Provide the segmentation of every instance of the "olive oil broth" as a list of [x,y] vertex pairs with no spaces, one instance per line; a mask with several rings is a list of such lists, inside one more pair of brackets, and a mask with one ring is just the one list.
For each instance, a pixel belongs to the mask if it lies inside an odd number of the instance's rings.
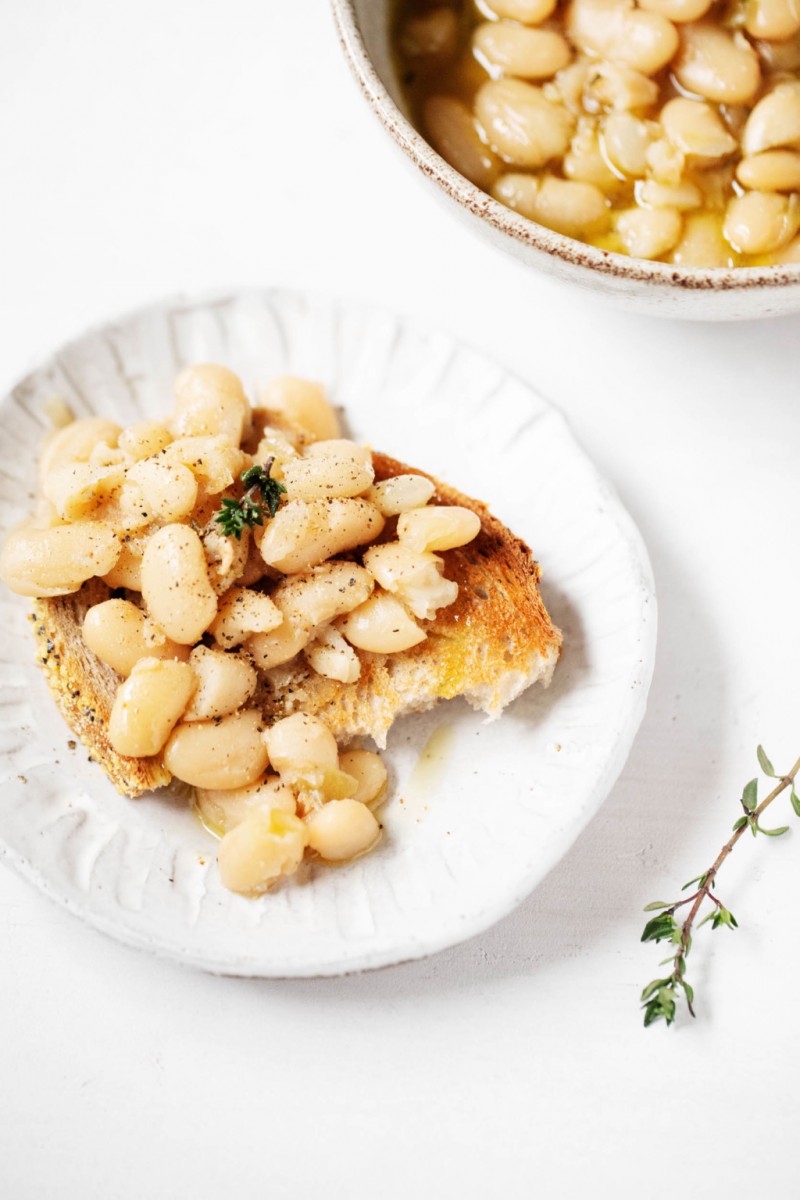
[[[573,40],[575,6],[561,1],[543,21],[525,23],[497,13],[483,0],[395,0],[392,28],[395,67],[415,126],[447,161],[484,191],[538,223],[602,249],[679,265],[728,268],[800,261],[800,31],[782,41],[751,38],[743,28],[747,3],[713,3],[700,21],[675,22],[680,45],[661,69],[640,71],[613,59],[589,55],[584,39]],[[507,83],[526,100],[535,90],[547,115],[555,105],[565,128],[553,151],[533,167],[514,154],[480,117],[488,83]],[[722,37],[723,52],[733,46],[759,78],[751,99],[734,103],[717,102],[685,86],[686,39],[697,25]],[[533,32],[556,36],[542,42],[557,70],[532,74],[513,62],[505,67],[483,53],[499,30],[513,39]],[[797,139],[758,135],[749,117],[758,103],[777,91],[797,118]],[[497,125],[515,120],[512,103],[499,112]],[[660,0],[628,11],[621,0],[615,9],[646,15]],[[515,9],[515,0],[499,0],[504,14]],[[773,0],[792,9],[797,0]]]

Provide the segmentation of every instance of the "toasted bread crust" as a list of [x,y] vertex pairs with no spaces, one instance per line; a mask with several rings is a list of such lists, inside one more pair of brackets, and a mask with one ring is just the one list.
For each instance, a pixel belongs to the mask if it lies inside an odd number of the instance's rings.
[[110,597],[110,589],[101,580],[88,581],[77,593],[53,599],[34,600],[32,615],[37,657],[60,712],[70,728],[102,766],[118,791],[132,797],[167,785],[173,778],[157,758],[136,758],[120,756],[111,746],[108,736],[108,722],[120,677],[90,651],[83,638],[82,627],[85,614],[91,606]]
[[551,621],[538,590],[540,572],[528,546],[505,527],[484,505],[418,470],[379,453],[372,452],[377,481],[402,473],[420,474],[431,480],[437,489],[431,504],[459,505],[473,510],[481,519],[481,531],[469,545],[443,553],[446,576],[459,584],[457,600],[425,625],[428,639],[407,651],[387,656],[358,651],[362,674],[356,685],[343,685],[313,672],[300,660],[269,672],[271,688],[265,703],[266,715],[273,719],[300,709],[323,719],[341,742],[359,735],[371,736],[383,746],[393,720],[403,712],[426,710],[441,700],[463,695],[475,707],[494,717],[518,694],[537,679],[547,686],[561,650],[561,634]]
[[[261,696],[266,719],[274,720],[298,709],[319,716],[342,743],[367,734],[383,746],[391,723],[402,713],[430,708],[440,700],[462,695],[474,706],[493,716],[535,680],[548,684],[561,649],[561,633],[552,623],[538,591],[539,569],[526,544],[514,535],[481,503],[419,471],[381,454],[372,453],[377,481],[403,473],[426,475],[437,488],[431,504],[463,505],[480,516],[482,530],[468,546],[444,552],[445,575],[459,584],[458,599],[425,625],[428,639],[409,650],[389,656],[357,651],[363,667],[357,685],[345,685],[312,672],[303,658],[269,672]],[[73,595],[34,601],[34,623],[38,659],[65,721],[101,764],[119,792],[133,797],[170,783],[170,775],[157,759],[126,758],[115,753],[108,740],[108,720],[120,677],[91,653],[82,637],[82,624],[87,609],[110,595],[108,587],[94,579]]]

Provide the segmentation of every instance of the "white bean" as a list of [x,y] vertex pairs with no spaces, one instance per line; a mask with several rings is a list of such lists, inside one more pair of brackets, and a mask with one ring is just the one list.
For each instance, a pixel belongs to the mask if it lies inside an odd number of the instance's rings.
[[361,749],[354,749],[343,752],[340,756],[340,769],[357,780],[358,789],[352,799],[372,807],[380,803],[385,795],[387,783],[387,770],[380,756],[373,752]]
[[444,551],[462,546],[472,541],[481,531],[480,517],[470,509],[459,506],[446,506],[442,505],[421,509],[401,515],[398,521],[397,532],[399,540],[415,551]]
[[263,779],[242,788],[225,790],[197,788],[195,792],[195,800],[198,812],[205,826],[216,836],[221,837],[241,823],[257,809],[264,811],[275,809],[295,815],[297,805],[293,790],[275,775],[267,775]]
[[[118,465],[104,467],[94,466],[84,462],[71,462],[55,466],[44,480],[43,491],[46,498],[50,500],[61,518],[68,521],[76,521],[98,511],[105,501],[121,490],[125,477],[124,469]],[[151,518],[145,516],[145,523]]]
[[658,182],[667,186],[676,187],[682,183],[686,162],[686,154],[675,146],[664,136],[655,139],[648,148],[646,155],[647,166],[649,174]]
[[541,166],[553,158],[561,158],[566,151],[574,128],[574,118],[562,105],[547,99],[540,89],[517,79],[503,79],[484,83],[475,97],[476,114],[491,146],[501,157],[516,165],[529,168]]
[[187,436],[178,438],[165,448],[161,457],[166,463],[176,463],[186,467],[195,475],[207,494],[214,496],[231,486],[241,473],[245,462],[244,454],[223,436]]
[[36,597],[52,597],[76,592],[87,579],[104,575],[111,570],[120,553],[120,542],[109,525],[96,521],[87,521],[72,525],[61,525],[43,529],[24,527],[9,533],[0,555],[0,579],[16,594]]
[[778,250],[791,241],[800,227],[800,196],[794,195],[787,197],[772,192],[751,191],[730,201],[726,211],[724,223],[724,234],[728,242],[741,253],[761,254]]
[[340,497],[355,497],[367,491],[374,479],[374,468],[357,462],[350,458],[337,458],[332,457],[300,458],[283,464],[283,482],[291,499],[307,501]]
[[641,72],[618,63],[600,62],[592,65],[592,70],[584,86],[583,101],[588,107],[588,102],[599,108],[612,109],[619,111],[632,111],[649,108],[657,102],[659,93],[658,84]]
[[550,78],[569,63],[572,56],[569,45],[561,34],[555,31],[528,28],[512,21],[495,22],[486,22],[478,26],[473,35],[473,50],[492,67],[506,75],[535,80]]
[[438,95],[427,98],[423,112],[423,125],[433,148],[457,171],[478,187],[488,189],[497,173],[498,167],[496,157],[480,136],[473,114],[461,101],[451,97]]
[[662,184],[654,180],[641,180],[636,183],[635,194],[637,203],[645,207],[654,208],[673,208],[679,211],[689,210],[701,207],[703,203],[703,195],[699,188],[693,183],[686,181],[676,186],[670,186]]
[[737,142],[724,125],[717,110],[705,102],[678,97],[669,101],[662,110],[660,116],[661,125],[670,141],[686,155],[710,160],[721,159],[736,149]]
[[425,640],[427,634],[416,623],[397,599],[385,592],[378,592],[347,616],[338,620],[337,627],[352,645],[367,651],[383,654],[399,652],[410,648]]
[[634,68],[647,76],[655,75],[671,60],[678,47],[678,33],[670,21],[658,13],[635,8],[632,0],[573,0],[566,13],[566,31],[571,41],[584,53]]
[[141,533],[124,535],[118,543],[120,549],[116,561],[110,569],[100,577],[112,588],[127,588],[131,590],[141,592],[141,566],[148,535],[146,531]]
[[346,684],[353,684],[359,679],[361,671],[360,660],[353,649],[336,629],[329,627],[318,632],[310,643],[305,647],[304,654],[311,667],[319,674]]
[[132,602],[121,599],[110,599],[94,605],[87,611],[82,628],[83,637],[90,650],[114,670],[124,676],[129,675],[138,661],[143,658],[187,660],[190,656],[187,648],[170,640],[147,619],[142,611]]
[[360,565],[346,562],[329,562],[283,581],[274,591],[271,598],[286,621],[294,628],[312,631],[357,607],[369,597],[374,586],[370,572]]
[[245,648],[261,671],[266,671],[289,662],[293,658],[307,645],[313,635],[311,630],[294,628],[285,619],[282,624],[269,633],[257,634],[249,638],[245,644]]
[[175,428],[178,435],[201,436],[220,435],[237,447],[250,421],[250,408],[239,377],[227,368],[214,364],[197,364],[185,368],[177,377],[174,387],[176,402]]
[[369,447],[345,438],[334,438],[313,442],[306,447],[304,455],[305,459],[332,458],[338,460],[344,459],[353,461],[365,467],[372,467],[372,454]]
[[365,852],[372,848],[380,837],[380,827],[375,817],[368,807],[353,799],[332,800],[312,813],[306,820],[309,842],[309,846],[327,861],[345,861]]
[[308,502],[292,501],[282,506],[267,526],[261,538],[260,549],[266,563],[285,573],[301,572],[319,564],[334,555],[370,542],[376,538],[384,526],[384,519],[375,507],[363,499],[342,498],[328,501],[320,500]]
[[240,378],[228,368],[222,365],[211,363],[200,363],[187,366],[177,376],[174,383],[174,393],[178,412],[184,411],[193,404],[199,401],[217,401],[228,397],[243,398],[244,392]]
[[635,208],[622,211],[617,218],[617,230],[628,254],[645,259],[655,259],[663,257],[679,240],[682,229],[682,221],[680,213],[674,209],[665,207],[652,209]]
[[558,0],[492,0],[491,7],[492,11],[500,17],[506,17],[524,24],[537,25],[546,20],[554,11]]
[[254,633],[268,633],[278,627],[284,619],[270,597],[252,589],[239,587],[233,589],[221,598],[218,614],[208,628],[217,643],[225,649],[230,649],[243,643]]
[[127,458],[135,462],[159,453],[163,449],[173,440],[172,434],[157,420],[147,420],[130,425],[120,433],[117,444],[120,450],[124,452]]
[[458,27],[456,14],[452,8],[436,7],[430,11],[407,20],[400,35],[400,46],[404,55],[411,59],[421,59],[426,61],[426,66],[432,60],[446,60],[452,57],[456,51]]
[[573,238],[599,232],[608,222],[608,205],[605,195],[593,184],[547,176],[541,179],[526,174],[507,174],[498,179],[493,192],[496,198],[515,210],[549,228]]
[[118,688],[109,719],[108,731],[109,741],[116,752],[124,756],[147,757],[157,754],[163,747],[189,701],[196,686],[196,679],[190,665],[173,660],[166,660],[149,657],[140,659],[134,665],[130,675]]
[[682,236],[674,249],[671,258],[675,264],[702,267],[729,267],[733,265],[733,259],[730,248],[722,235],[722,220],[720,214],[707,212],[686,214]]
[[255,690],[257,681],[256,671],[250,661],[241,655],[216,651],[201,645],[191,651],[189,662],[195,674],[197,685],[196,690],[184,714],[184,721],[211,720],[234,713],[248,701]]
[[757,103],[748,117],[742,136],[743,153],[748,156],[775,148],[800,146],[800,82],[782,83]]
[[216,399],[199,399],[179,410],[172,424],[177,437],[194,436],[221,436],[233,446],[238,447],[248,427],[250,419],[249,405],[244,396],[238,397],[224,395]]
[[606,159],[621,178],[640,178],[645,175],[647,168],[647,152],[651,143],[654,139],[654,129],[651,123],[644,121],[630,113],[617,111],[610,113],[604,120],[601,127],[600,140]]
[[198,490],[196,478],[188,468],[178,463],[171,464],[157,457],[140,460],[127,471],[127,478],[138,485],[142,493],[149,520],[157,519],[166,523],[178,521],[191,513],[196,503]]
[[141,572],[142,594],[148,612],[171,639],[182,644],[195,644],[217,615],[217,597],[209,581],[202,543],[197,533],[187,525],[169,524],[158,530],[147,542],[143,555]]
[[755,155],[742,158],[737,166],[736,177],[743,186],[749,189],[768,191],[800,191],[800,153],[789,150],[771,150]]
[[375,505],[382,514],[387,517],[400,514],[415,508],[425,506],[435,493],[435,484],[424,476],[416,474],[401,474],[381,481],[373,485],[364,497]]
[[673,22],[680,23],[695,21],[702,17],[711,7],[713,0],[638,0],[638,5],[641,9],[661,15]]
[[39,463],[39,480],[41,486],[54,467],[67,463],[88,461],[92,451],[99,442],[115,448],[122,428],[115,423],[103,418],[94,417],[71,422],[51,435],[42,452]]
[[277,721],[264,732],[264,739],[272,766],[284,778],[291,782],[299,776],[307,776],[338,769],[338,746],[333,735],[324,723],[317,718],[305,713],[296,713]]
[[593,184],[607,194],[612,193],[620,188],[621,184],[617,174],[611,169],[603,155],[597,130],[594,119],[585,117],[579,120],[577,130],[571,141],[569,150],[563,161],[564,174],[571,180]]
[[164,764],[175,777],[193,786],[208,789],[236,789],[252,784],[262,776],[268,764],[268,753],[263,738],[263,726],[260,713],[252,709],[244,709],[215,721],[181,723],[176,727],[168,741],[164,753]]
[[237,893],[254,896],[262,894],[281,878],[293,874],[301,863],[308,836],[304,823],[292,814],[273,808],[266,811],[255,811],[223,837],[218,854],[220,877],[224,886]]
[[752,37],[772,41],[783,42],[794,36],[800,29],[800,0],[747,0],[745,7],[745,28]]
[[247,586],[263,577],[264,571],[263,561],[257,551],[253,556],[259,564],[258,572],[254,579],[244,579],[250,559],[251,539],[249,530],[243,530],[239,538],[226,535],[218,523],[212,519],[202,530],[201,535],[210,583],[217,595],[221,596],[237,583]]
[[324,388],[318,383],[290,376],[284,376],[271,381],[262,394],[262,404],[268,409],[279,413],[287,420],[301,428],[305,434],[313,440],[336,439],[341,437],[340,424],[335,412],[326,399]]
[[400,542],[391,542],[369,548],[363,556],[364,565],[385,591],[395,594],[409,609],[414,616],[421,619],[433,619],[439,608],[446,607],[454,602],[458,594],[458,584],[443,577],[444,564],[436,554],[416,551]]
[[686,90],[721,104],[732,105],[746,103],[754,97],[760,85],[761,75],[758,57],[745,37],[740,34],[731,34],[711,23],[699,23],[681,27],[681,50],[672,67],[679,82]]
[[266,427],[260,439],[255,453],[253,457],[253,463],[263,465],[269,460],[272,462],[271,475],[279,481],[283,480],[283,466],[288,462],[302,457],[289,440],[286,431],[282,432],[272,427]]
[[757,47],[760,58],[769,69],[774,72],[797,72],[800,68],[800,36],[796,35],[784,42],[777,42],[761,41]]

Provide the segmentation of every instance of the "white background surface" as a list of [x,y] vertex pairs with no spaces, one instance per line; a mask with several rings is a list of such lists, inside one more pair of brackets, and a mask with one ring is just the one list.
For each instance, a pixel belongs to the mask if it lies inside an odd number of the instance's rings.
[[700,1015],[672,1029],[640,1029],[637,992],[656,972],[660,948],[638,945],[644,902],[672,898],[682,883],[708,865],[729,830],[760,739],[784,770],[800,754],[797,532],[800,525],[798,370],[799,319],[728,327],[661,323],[616,312],[538,279],[472,239],[391,146],[345,69],[324,0],[116,3],[0,0],[0,265],[0,383],[4,389],[60,341],[116,313],[164,295],[241,284],[284,284],[379,301],[440,325],[488,351],[536,384],[567,413],[580,440],[619,490],[649,543],[660,595],[660,646],[649,711],[627,768],[602,811],[551,876],[519,910],[486,936],[425,962],[344,980],[272,983],[214,979],[148,959],[82,927],[0,868],[0,1194],[14,1199],[264,1196],[337,1197],[631,1196],[796,1194],[799,951],[796,922],[800,826],[780,841],[743,841],[721,876],[720,893],[741,921],[738,933],[700,931],[690,963]]

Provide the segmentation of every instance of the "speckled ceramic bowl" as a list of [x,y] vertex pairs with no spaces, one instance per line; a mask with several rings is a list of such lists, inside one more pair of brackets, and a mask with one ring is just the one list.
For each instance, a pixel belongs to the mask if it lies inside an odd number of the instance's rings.
[[598,249],[549,230],[505,207],[468,181],[445,162],[411,125],[389,48],[391,0],[331,0],[342,46],[365,96],[389,133],[425,176],[456,204],[456,210],[473,228],[529,266],[635,311],[684,319],[730,320],[785,315],[800,310],[800,265],[761,268],[709,269],[682,267],[636,259]]

